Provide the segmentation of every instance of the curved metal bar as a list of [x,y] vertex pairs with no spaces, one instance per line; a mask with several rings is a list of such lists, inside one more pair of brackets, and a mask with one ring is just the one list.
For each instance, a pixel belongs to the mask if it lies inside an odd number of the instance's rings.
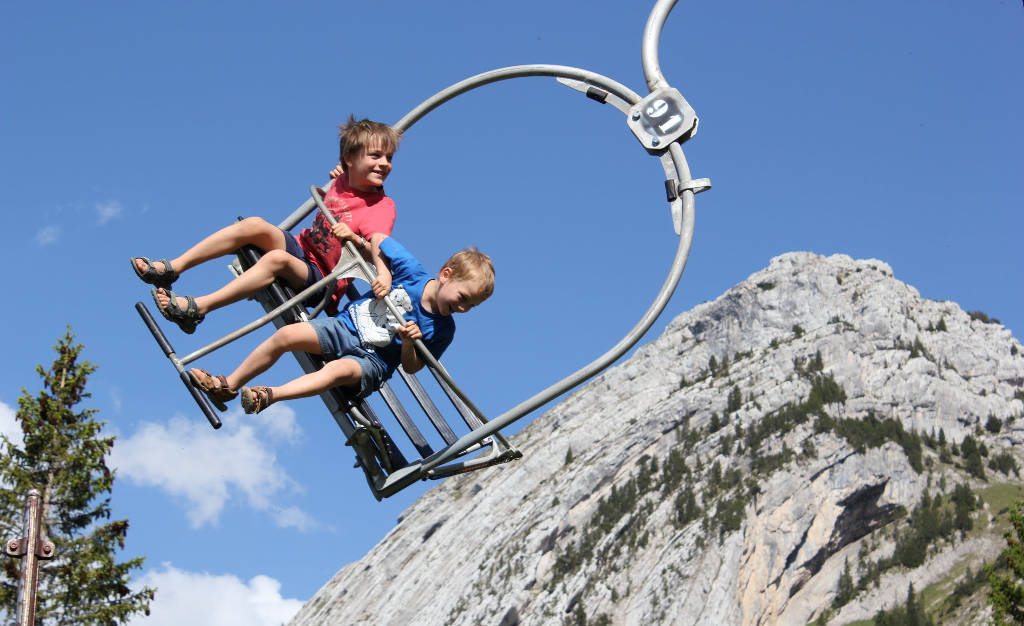
[[481,73],[454,84],[430,97],[407,114],[394,125],[395,129],[404,132],[421,118],[441,105],[459,95],[480,86],[513,78],[532,76],[548,76],[578,79],[605,89],[632,103],[638,102],[641,97],[627,87],[605,76],[579,68],[557,65],[535,64],[527,65],[510,66]]
[[[634,328],[610,350],[591,363],[462,437],[448,448],[425,460],[421,470],[425,472],[457,456],[458,451],[485,436],[490,435],[590,378],[609,366],[635,344],[650,327],[663,310],[679,282],[687,261],[692,239],[695,218],[694,195],[691,190],[685,190],[681,196],[683,200],[682,230],[676,254],[668,275],[654,302]],[[677,172],[688,169],[684,164],[677,164]]]
[[661,31],[666,20],[677,0],[659,0],[650,14],[643,33],[641,54],[643,71],[647,85],[650,91],[669,86],[661,71],[658,55]]
[[[666,306],[680,279],[687,260],[692,239],[695,212],[693,192],[688,190],[681,194],[682,204],[682,218],[679,245],[668,276],[652,305],[630,332],[606,353],[584,367],[464,436],[450,446],[425,460],[421,470],[426,472],[458,456],[460,452],[485,436],[493,435],[502,428],[592,377],[610,365],[632,347],[650,327]],[[640,96],[620,83],[602,75],[578,68],[554,65],[523,65],[501,68],[476,75],[454,84],[424,101],[394,125],[402,133],[424,116],[446,102],[477,87],[508,79],[529,76],[549,76],[577,79],[609,91],[632,105],[640,101]],[[675,143],[670,146],[669,152],[678,180],[685,183],[690,180],[689,170],[680,147]],[[665,0],[657,4],[647,27],[658,31],[675,0]],[[465,394],[441,367],[442,376],[458,396],[468,402]],[[645,31],[645,42],[653,37],[655,47],[658,39]],[[657,70],[656,53],[653,60],[653,68]],[[661,8],[665,15],[655,17]]]

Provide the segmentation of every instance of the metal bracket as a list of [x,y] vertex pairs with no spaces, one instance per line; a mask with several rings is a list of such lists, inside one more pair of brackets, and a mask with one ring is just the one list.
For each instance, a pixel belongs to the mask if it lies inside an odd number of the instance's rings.
[[690,190],[695,194],[697,194],[711,189],[711,182],[709,178],[702,178],[698,179],[692,179],[685,183],[680,183],[678,187],[678,192],[680,193],[686,190]]
[[[7,542],[5,546],[5,555],[16,558],[21,558],[28,554],[28,549],[29,540],[26,536],[20,539],[13,539]],[[55,547],[52,541],[46,540],[37,540],[34,553],[36,557],[42,560],[49,560],[55,557]]]
[[[609,104],[623,113],[628,115],[630,106],[628,102],[615,94],[599,88],[584,81],[563,77],[557,77],[556,80],[560,83],[587,95],[589,98],[598,102]],[[603,95],[599,98],[595,97],[595,90]]]
[[696,133],[699,121],[695,112],[678,90],[671,87],[664,87],[649,94],[630,108],[627,118],[627,123],[630,129],[646,149],[653,151],[665,150],[672,142],[684,142]]

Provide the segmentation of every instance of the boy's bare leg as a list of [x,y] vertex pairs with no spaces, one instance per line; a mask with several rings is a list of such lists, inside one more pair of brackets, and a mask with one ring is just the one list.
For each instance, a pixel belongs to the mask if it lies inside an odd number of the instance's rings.
[[318,338],[315,330],[311,324],[307,322],[286,325],[279,329],[269,338],[260,344],[253,352],[248,355],[234,372],[226,377],[230,390],[237,390],[255,376],[265,371],[279,359],[286,352],[299,350],[320,355],[321,351]]
[[312,396],[337,386],[358,388],[362,373],[359,363],[353,359],[342,358],[327,363],[318,371],[304,375],[278,387],[271,387],[273,402]]
[[[266,252],[285,249],[285,235],[279,228],[259,217],[251,217],[232,224],[215,232],[202,240],[180,256],[170,260],[171,266],[179,275],[185,271],[206,261],[232,253],[243,245],[250,244],[259,247]],[[147,265],[138,258],[135,262],[140,271],[144,271]],[[164,264],[158,260],[153,262],[158,271],[165,271]]]
[[[293,289],[300,290],[304,287],[308,272],[308,266],[301,260],[291,255],[283,249],[276,249],[264,254],[257,263],[223,287],[208,295],[195,297],[195,301],[200,314],[204,315],[221,307],[251,296],[267,286],[278,276],[284,278]],[[169,298],[163,290],[158,290],[156,298],[162,307],[166,305]],[[183,297],[177,297],[178,307],[184,310],[187,306],[187,300]]]

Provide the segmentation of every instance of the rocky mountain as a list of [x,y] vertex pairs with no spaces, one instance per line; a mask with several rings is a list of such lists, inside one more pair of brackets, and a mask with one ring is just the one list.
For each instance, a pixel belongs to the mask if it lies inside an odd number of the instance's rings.
[[914,606],[923,608],[939,623],[983,623],[987,613],[980,569],[1001,551],[1009,504],[1024,497],[1019,478],[1024,428],[1024,349],[1008,330],[981,312],[967,313],[954,303],[923,299],[882,261],[791,252],[714,300],[681,315],[656,339],[531,423],[515,440],[526,456],[515,464],[445,480],[409,508],[384,540],[359,561],[342,568],[302,609],[292,624],[763,624],[850,623],[905,604],[912,584]]

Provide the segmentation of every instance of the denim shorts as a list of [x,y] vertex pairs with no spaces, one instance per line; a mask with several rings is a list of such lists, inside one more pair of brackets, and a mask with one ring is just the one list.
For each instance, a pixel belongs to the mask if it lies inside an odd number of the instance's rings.
[[[286,252],[304,262],[307,267],[307,277],[303,289],[307,288],[324,277],[319,269],[307,258],[296,237],[288,232],[281,230],[284,235],[286,246]],[[324,296],[324,289],[320,289],[309,296],[303,303],[306,307],[313,307],[318,305]]]
[[388,376],[387,367],[377,354],[362,347],[358,336],[341,320],[334,317],[316,318],[309,322],[316,332],[322,355],[325,361],[346,358],[354,360],[360,365],[361,373],[358,396],[363,398],[380,388]]

